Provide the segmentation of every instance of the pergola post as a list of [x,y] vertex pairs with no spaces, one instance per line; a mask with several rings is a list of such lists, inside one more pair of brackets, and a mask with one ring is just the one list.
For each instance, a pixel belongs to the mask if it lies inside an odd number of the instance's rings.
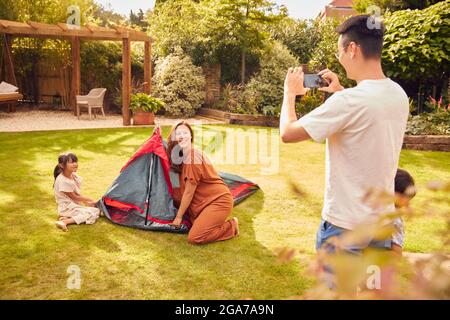
[[12,59],[12,37],[8,35],[4,35],[4,41],[3,54],[5,70],[5,81],[14,85],[18,85],[15,77],[13,60]]
[[152,81],[151,59],[151,42],[149,41],[145,41],[144,56],[144,83],[145,81],[144,89],[145,93],[150,94],[151,94],[152,85],[151,81]]
[[72,37],[71,42],[72,64],[72,88],[71,93],[72,91],[71,106],[75,116],[76,114],[76,95],[80,95],[80,75],[81,77],[80,68],[80,39],[77,37]]
[[123,38],[122,65],[122,105],[123,125],[128,127],[131,123],[130,118],[130,109],[129,111],[131,88],[131,67],[130,38]]

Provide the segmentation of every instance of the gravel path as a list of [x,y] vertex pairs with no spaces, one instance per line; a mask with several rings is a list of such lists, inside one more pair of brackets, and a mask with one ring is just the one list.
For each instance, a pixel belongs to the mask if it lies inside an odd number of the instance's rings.
[[[70,111],[51,111],[34,110],[30,111],[18,111],[14,113],[0,112],[0,132],[16,132],[35,131],[58,130],[84,129],[95,128],[122,128],[122,116],[117,114],[107,114],[105,118],[98,116],[90,121],[87,114],[82,114],[79,121]],[[225,122],[198,116],[193,117],[185,120],[192,124],[220,124]],[[157,125],[172,125],[181,119],[175,119],[157,116],[155,121]]]

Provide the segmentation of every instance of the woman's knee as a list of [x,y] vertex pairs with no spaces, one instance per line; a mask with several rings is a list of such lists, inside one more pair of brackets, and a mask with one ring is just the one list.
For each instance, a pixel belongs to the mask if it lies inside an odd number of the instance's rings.
[[189,233],[188,235],[188,239],[187,239],[190,244],[205,244],[206,242],[204,238],[204,237],[201,236],[193,233]]

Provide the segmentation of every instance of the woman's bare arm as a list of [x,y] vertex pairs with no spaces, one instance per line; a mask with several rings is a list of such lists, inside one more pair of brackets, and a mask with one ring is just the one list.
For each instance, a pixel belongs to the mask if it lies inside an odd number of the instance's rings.
[[196,190],[197,186],[198,185],[191,183],[188,179],[186,182],[184,193],[183,193],[179,209],[178,210],[176,218],[182,218],[186,212],[192,200]]

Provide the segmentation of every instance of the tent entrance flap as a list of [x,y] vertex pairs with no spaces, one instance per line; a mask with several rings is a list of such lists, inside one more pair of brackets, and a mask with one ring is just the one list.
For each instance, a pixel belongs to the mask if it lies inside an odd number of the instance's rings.
[[146,213],[145,224],[146,226],[148,222],[148,218],[151,204],[150,199],[151,201],[152,182],[152,178],[153,166],[155,161],[154,157],[156,156],[152,153],[150,156],[150,160],[148,178],[148,191],[146,203]]

